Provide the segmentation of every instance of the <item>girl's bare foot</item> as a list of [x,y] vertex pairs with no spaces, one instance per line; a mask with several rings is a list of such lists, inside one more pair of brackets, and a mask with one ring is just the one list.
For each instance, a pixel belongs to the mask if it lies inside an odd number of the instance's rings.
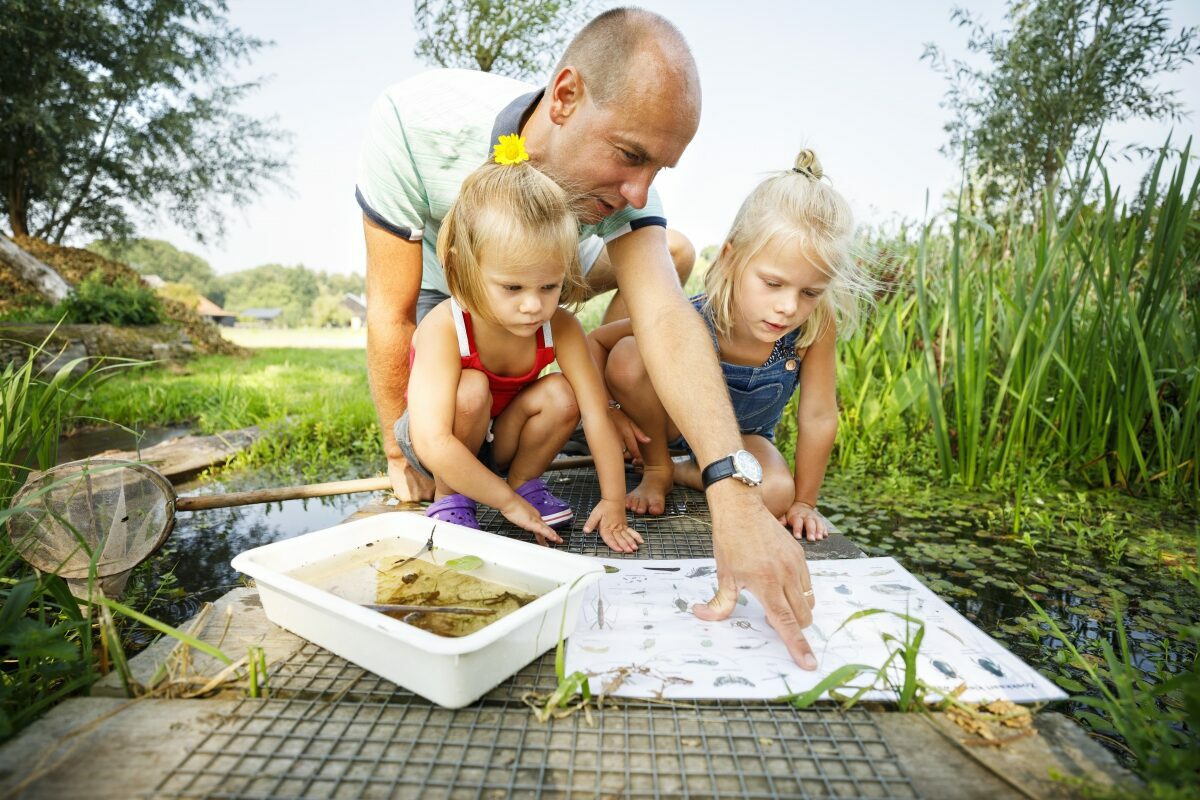
[[627,494],[626,499],[626,509],[638,514],[663,515],[665,508],[665,497],[672,487],[673,479],[673,470],[671,466],[645,466],[642,479],[637,488]]

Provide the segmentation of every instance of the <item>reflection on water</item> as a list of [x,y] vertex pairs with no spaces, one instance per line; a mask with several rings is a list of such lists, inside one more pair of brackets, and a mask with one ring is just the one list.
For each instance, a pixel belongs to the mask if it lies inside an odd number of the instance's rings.
[[173,438],[190,435],[194,432],[190,425],[166,427],[151,427],[139,432],[132,432],[123,428],[107,427],[88,429],[60,438],[58,446],[58,464],[92,456],[108,450],[129,451],[143,450]]
[[[138,572],[138,593],[145,597],[156,596],[149,609],[150,615],[173,625],[179,625],[195,613],[203,602],[215,600],[231,589],[241,585],[240,574],[229,565],[233,557],[244,551],[258,546],[336,525],[378,494],[360,493],[333,497],[306,499],[182,513],[177,514],[175,528],[163,549]],[[223,478],[223,482],[192,483],[177,487],[179,495],[221,493],[268,488],[280,485],[256,474]],[[150,632],[136,632],[131,638],[135,647],[155,638]]]

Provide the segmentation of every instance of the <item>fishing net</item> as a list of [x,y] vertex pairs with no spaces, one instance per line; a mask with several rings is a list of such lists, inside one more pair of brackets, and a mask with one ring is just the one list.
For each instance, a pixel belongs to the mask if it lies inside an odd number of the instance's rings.
[[167,538],[174,524],[175,493],[169,482],[151,467],[118,459],[95,458],[69,462],[32,475],[14,498],[7,528],[12,545],[23,558],[40,571],[57,574],[66,579],[76,597],[88,597],[96,588],[108,597],[119,596],[133,567],[153,554]]

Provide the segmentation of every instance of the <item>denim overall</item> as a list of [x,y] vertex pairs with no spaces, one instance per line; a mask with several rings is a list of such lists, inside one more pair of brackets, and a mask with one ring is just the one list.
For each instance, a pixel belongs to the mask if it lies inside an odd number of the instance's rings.
[[[721,367],[741,434],[760,435],[773,442],[776,428],[786,405],[799,384],[800,363],[794,349],[799,330],[788,333],[777,342],[775,352],[785,349],[784,356],[767,366],[752,367],[721,362]],[[710,314],[704,308],[706,297],[702,294],[690,299],[706,322],[715,347],[720,352],[716,330]]]

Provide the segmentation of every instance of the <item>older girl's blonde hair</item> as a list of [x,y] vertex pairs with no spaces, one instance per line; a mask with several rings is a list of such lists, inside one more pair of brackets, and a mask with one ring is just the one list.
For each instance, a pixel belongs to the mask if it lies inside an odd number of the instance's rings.
[[442,223],[437,242],[437,255],[443,266],[449,292],[473,315],[495,322],[486,298],[479,260],[485,252],[500,253],[506,258],[552,258],[564,264],[564,278],[560,304],[575,305],[585,300],[585,287],[578,255],[578,223],[572,207],[573,199],[563,188],[527,162],[508,166],[489,161],[468,175]]
[[728,337],[733,324],[737,285],[748,263],[774,239],[797,240],[821,271],[830,277],[830,283],[811,314],[801,327],[796,349],[810,347],[832,324],[836,324],[839,335],[848,335],[858,324],[863,300],[869,302],[874,293],[874,282],[855,257],[853,215],[846,200],[823,179],[823,170],[814,152],[806,148],[798,154],[793,169],[772,176],[759,184],[742,204],[719,254],[704,276],[707,304],[719,335]]

